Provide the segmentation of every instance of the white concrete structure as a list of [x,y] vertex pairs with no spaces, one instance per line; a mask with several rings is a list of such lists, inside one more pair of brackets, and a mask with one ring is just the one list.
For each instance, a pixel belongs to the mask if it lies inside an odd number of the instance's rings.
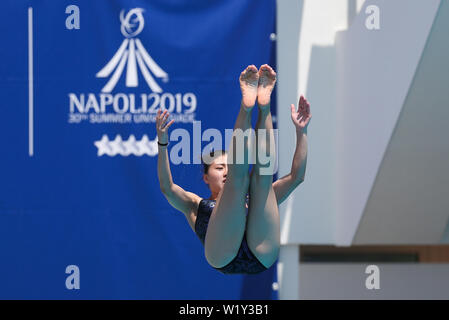
[[[438,0],[393,0],[277,0],[277,65],[278,79],[279,177],[290,170],[296,139],[290,117],[290,103],[297,103],[300,94],[304,94],[311,103],[312,117],[308,132],[309,147],[306,179],[280,208],[281,220],[281,251],[279,262],[280,299],[298,299],[303,295],[302,274],[299,270],[299,244],[320,244],[349,246],[353,244],[434,244],[449,241],[449,171],[445,170],[449,161],[449,142],[447,131],[449,120],[449,44],[446,37],[449,32],[449,3]],[[296,287],[291,285],[294,279],[298,279]],[[370,28],[377,23],[378,29]]]
[[367,289],[366,280],[371,274],[366,272],[367,264],[352,263],[338,264],[331,263],[325,264],[307,263],[302,265],[299,271],[300,283],[300,299],[359,299],[386,300],[440,299],[449,300],[449,264],[400,264],[392,263],[375,265],[379,268],[379,288]]

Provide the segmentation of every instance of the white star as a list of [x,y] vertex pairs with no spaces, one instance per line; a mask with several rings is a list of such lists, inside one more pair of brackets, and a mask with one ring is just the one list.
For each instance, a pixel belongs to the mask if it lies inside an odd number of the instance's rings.
[[124,142],[124,146],[127,151],[127,154],[133,154],[137,156],[143,155],[142,154],[143,152],[141,151],[136,142],[135,136],[134,135],[130,135],[127,141]]
[[157,144],[156,146],[157,141],[156,139],[151,141],[149,140],[147,135],[144,135],[142,138],[137,144],[143,155],[145,153],[150,156],[153,156],[157,154]]
[[112,149],[112,150],[110,154],[112,156],[114,156],[118,154],[124,155],[126,153],[126,149],[124,146],[122,139],[120,135],[116,135],[116,137],[112,142],[111,140],[110,146]]
[[94,145],[98,148],[97,156],[101,156],[104,154],[110,155],[110,154],[112,150],[110,146],[109,145],[109,141],[107,135],[103,134],[102,139],[97,141],[94,141]]
[[149,154],[150,156],[154,156],[158,154],[157,137],[155,137],[155,139],[148,142],[149,150]]

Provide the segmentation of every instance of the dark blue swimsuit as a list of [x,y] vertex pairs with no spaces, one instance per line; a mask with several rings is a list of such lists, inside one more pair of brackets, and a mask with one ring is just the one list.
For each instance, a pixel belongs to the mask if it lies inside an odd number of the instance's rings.
[[[249,248],[246,239],[246,230],[241,245],[235,258],[225,266],[220,268],[214,268],[217,270],[225,274],[254,274],[262,272],[268,269],[253,255]],[[215,200],[202,199],[199,204],[195,226],[195,231],[204,246],[209,219],[216,202]]]

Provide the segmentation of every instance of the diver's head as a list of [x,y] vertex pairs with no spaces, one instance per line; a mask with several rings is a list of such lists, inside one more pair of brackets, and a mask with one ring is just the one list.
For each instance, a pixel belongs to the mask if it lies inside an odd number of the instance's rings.
[[212,193],[218,194],[222,189],[226,180],[228,169],[227,159],[227,155],[226,151],[221,150],[217,150],[211,152],[203,157],[202,161],[203,169],[203,180],[208,186]]

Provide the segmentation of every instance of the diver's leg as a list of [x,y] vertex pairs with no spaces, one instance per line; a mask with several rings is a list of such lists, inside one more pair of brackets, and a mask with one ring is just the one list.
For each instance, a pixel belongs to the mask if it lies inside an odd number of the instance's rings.
[[246,236],[248,245],[253,253],[266,268],[270,267],[276,260],[278,256],[280,244],[280,222],[277,201],[272,185],[275,157],[275,145],[272,119],[270,109],[270,95],[275,83],[275,73],[269,66],[265,65],[261,67],[260,74],[258,98],[259,108],[259,113],[256,126],[257,152],[256,162],[250,176],[250,197]]
[[234,130],[229,148],[228,157],[228,170],[225,184],[222,190],[218,196],[216,204],[211,214],[205,240],[205,255],[208,262],[213,266],[217,268],[224,266],[230,262],[238,252],[245,231],[246,219],[246,212],[245,201],[249,186],[249,172],[248,151],[250,141],[244,137],[245,130],[248,134],[251,130],[251,111],[254,106],[257,95],[258,73],[256,66],[249,66],[240,74],[240,84],[242,92],[242,100],[239,113],[235,123]]

